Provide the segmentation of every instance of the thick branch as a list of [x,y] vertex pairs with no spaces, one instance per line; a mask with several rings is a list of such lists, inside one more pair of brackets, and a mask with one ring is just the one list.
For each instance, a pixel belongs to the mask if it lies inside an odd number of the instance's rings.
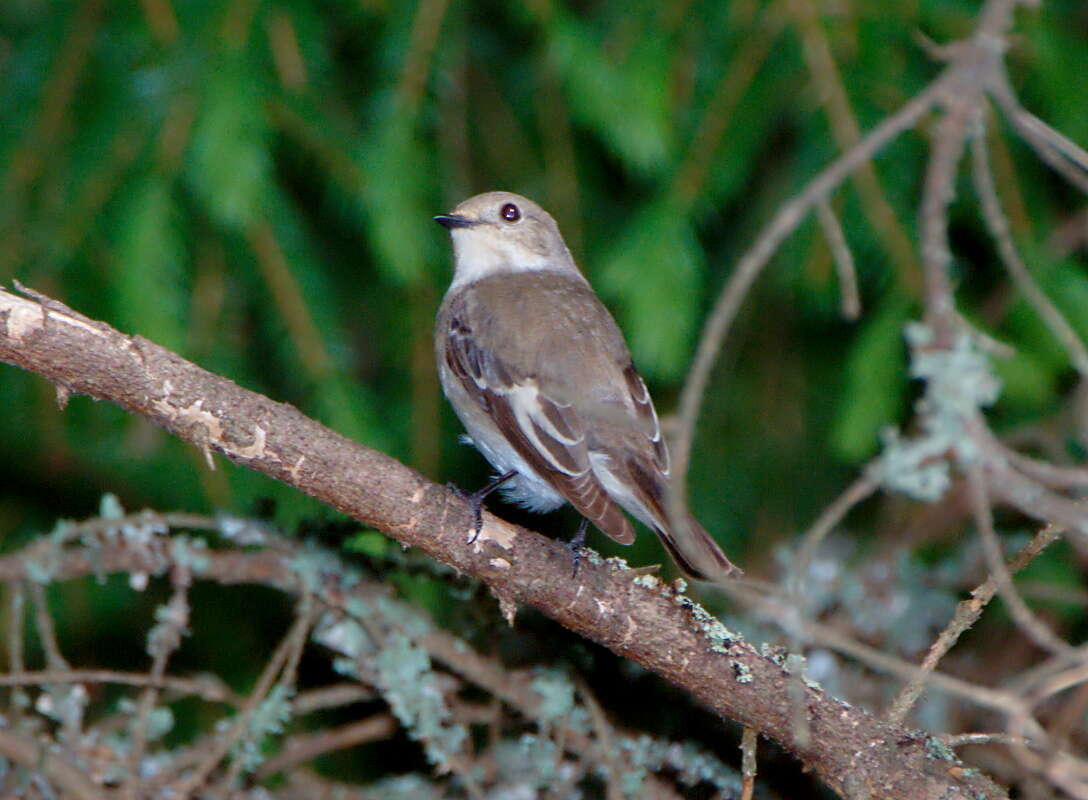
[[129,337],[45,298],[30,300],[0,290],[0,359],[42,375],[65,390],[104,399],[145,417],[179,437],[288,484],[487,584],[508,608],[519,602],[534,606],[563,625],[644,666],[686,690],[717,713],[756,730],[794,752],[833,789],[845,795],[879,798],[1000,798],[1005,793],[975,772],[934,756],[925,737],[902,728],[890,726],[815,689],[804,690],[810,738],[806,747],[799,746],[791,722],[790,678],[780,665],[723,628],[688,599],[613,563],[584,563],[572,581],[565,546],[487,514],[481,534],[470,544],[471,515],[459,498],[398,462],[341,436],[296,411],[212,374],[141,337]]

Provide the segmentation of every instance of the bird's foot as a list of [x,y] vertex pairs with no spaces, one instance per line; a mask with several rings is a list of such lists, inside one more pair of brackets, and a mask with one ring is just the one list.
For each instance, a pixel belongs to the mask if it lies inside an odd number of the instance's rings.
[[572,567],[572,578],[576,577],[579,565],[585,552],[585,548],[586,534],[589,520],[583,517],[575,534],[565,545],[571,553]]
[[473,534],[469,540],[470,544],[475,542],[482,530],[483,522],[483,501],[494,491],[517,474],[512,470],[505,473],[487,485],[474,492],[468,492],[451,482],[445,484],[448,488],[468,505],[473,517]]

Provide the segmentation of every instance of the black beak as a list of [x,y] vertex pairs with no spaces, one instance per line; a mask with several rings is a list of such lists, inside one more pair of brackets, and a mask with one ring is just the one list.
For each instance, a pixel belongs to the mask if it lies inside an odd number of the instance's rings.
[[475,222],[463,216],[455,214],[441,214],[433,217],[433,220],[446,228],[451,230],[457,228],[469,227],[475,224]]

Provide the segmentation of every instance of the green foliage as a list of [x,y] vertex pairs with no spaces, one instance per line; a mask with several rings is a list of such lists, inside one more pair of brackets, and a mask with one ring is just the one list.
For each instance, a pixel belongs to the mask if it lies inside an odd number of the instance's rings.
[[262,203],[271,189],[270,123],[263,104],[267,99],[261,88],[263,76],[254,72],[241,56],[227,54],[221,57],[219,64],[208,70],[188,157],[187,176],[204,209],[214,221],[229,229],[243,229],[260,218]]
[[905,396],[906,348],[903,338],[904,326],[909,319],[912,309],[910,302],[903,298],[892,298],[870,312],[846,359],[837,422],[832,435],[832,446],[840,457],[856,461],[873,453],[878,443],[877,435],[884,427],[896,423],[903,409]]
[[668,120],[668,42],[660,37],[642,37],[622,66],[601,55],[599,37],[590,33],[585,26],[570,16],[558,14],[549,20],[545,28],[550,64],[564,80],[574,117],[593,131],[636,171],[658,174],[671,154],[672,139],[675,134]]
[[[348,436],[399,456],[435,479],[474,488],[487,471],[440,399],[430,354],[430,321],[450,277],[449,237],[429,220],[470,194],[500,187],[529,194],[560,218],[582,267],[620,323],[667,426],[708,313],[739,259],[779,208],[843,150],[828,110],[826,76],[815,77],[791,2],[528,2],[522,5],[291,0],[102,4],[18,0],[0,3],[0,281],[21,280],[125,331],[147,337],[271,398],[292,404]],[[841,321],[835,264],[817,224],[806,224],[780,248],[734,325],[712,378],[693,452],[691,504],[740,564],[754,563],[796,534],[880,446],[880,430],[905,421],[912,396],[903,331],[921,306],[921,282],[905,273],[859,184],[847,182],[830,197],[857,263],[863,312],[856,324]],[[50,386],[12,368],[0,367],[0,450],[6,454],[0,509],[0,539],[6,547],[51,526],[56,516],[85,517],[109,491],[127,508],[151,506],[248,514],[269,498],[282,527],[320,511],[317,502],[221,459],[212,473],[199,452],[115,408],[76,397],[59,413]],[[1047,428],[1070,391],[1069,354],[1007,280],[963,180],[951,229],[963,314],[1014,353],[991,361],[1003,388],[992,415],[999,425]],[[854,121],[863,134],[916,94],[941,68],[916,41],[918,31],[943,45],[969,34],[980,4],[963,1],[815,4]],[[1088,337],[1088,287],[1084,239],[1068,233],[1079,201],[998,122],[1002,147],[993,147],[998,188],[1029,270],[1082,337]],[[1065,1],[1020,10],[1009,54],[1011,79],[1030,110],[1082,145],[1088,143],[1086,20],[1082,3]],[[927,120],[889,146],[873,163],[880,190],[900,229],[915,243],[919,189],[928,152]],[[447,587],[397,568],[389,582],[444,622],[454,614]],[[409,702],[419,654],[406,645],[391,655],[388,678],[404,683],[404,717],[423,730],[426,716]],[[375,560],[397,549],[377,533],[359,533],[349,547]],[[431,708],[435,760],[461,744]],[[624,554],[641,564],[666,559],[647,536]],[[533,522],[569,535],[571,518],[558,515]],[[1072,585],[1074,580],[1048,559],[1045,579]],[[246,629],[235,644],[257,640],[264,633]]]
[[421,224],[434,214],[433,189],[428,149],[416,133],[415,115],[398,111],[374,124],[369,138],[360,143],[359,154],[364,176],[361,198],[364,210],[363,222],[372,243],[378,268],[391,284],[412,284],[421,281],[428,271],[434,271],[440,256],[433,237],[419,236]]
[[151,174],[139,180],[119,212],[115,246],[117,258],[108,265],[116,271],[111,282],[116,291],[114,312],[118,327],[139,332],[144,336],[175,351],[184,351],[186,344],[187,314],[191,289],[185,271],[188,259],[183,240],[177,228],[176,210],[170,182],[159,174]]
[[674,381],[683,375],[696,328],[704,256],[692,227],[669,203],[651,201],[626,228],[623,235],[606,251],[602,260],[597,284],[604,297],[615,297],[620,311],[620,322],[639,367],[648,377]]

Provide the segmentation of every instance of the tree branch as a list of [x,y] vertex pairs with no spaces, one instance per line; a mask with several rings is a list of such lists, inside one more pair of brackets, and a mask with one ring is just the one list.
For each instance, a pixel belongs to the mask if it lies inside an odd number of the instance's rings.
[[789,749],[834,790],[844,795],[880,798],[1003,798],[1004,792],[974,770],[958,769],[956,761],[937,756],[926,736],[884,722],[808,686],[804,698],[811,737],[804,748],[796,740],[791,720],[790,677],[783,667],[728,630],[688,598],[652,578],[638,577],[615,560],[584,562],[575,579],[570,578],[568,551],[563,545],[485,513],[482,533],[470,543],[471,514],[456,496],[393,459],[348,440],[296,411],[204,370],[146,339],[127,336],[45,297],[28,299],[0,290],[0,359],[46,377],[67,392],[87,394],[140,414],[176,436],[288,484],[487,584],[508,610],[524,603],[681,687],[718,714],[753,729]]

